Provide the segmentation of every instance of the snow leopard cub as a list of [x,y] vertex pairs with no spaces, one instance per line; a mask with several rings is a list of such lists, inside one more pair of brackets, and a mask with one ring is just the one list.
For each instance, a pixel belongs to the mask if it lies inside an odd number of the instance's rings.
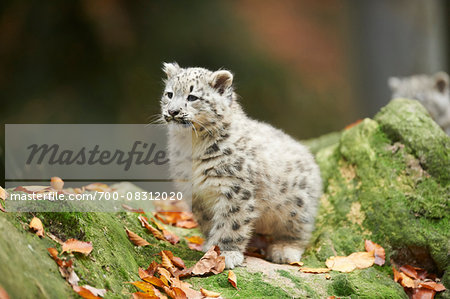
[[[169,156],[174,173],[192,172],[193,182],[192,210],[206,238],[204,251],[213,245],[218,245],[225,257],[226,268],[231,269],[242,264],[244,260],[244,252],[253,232],[269,235],[275,240],[267,249],[267,259],[277,263],[287,263],[300,260],[314,227],[314,223],[322,188],[322,183],[319,169],[308,149],[281,131],[267,124],[251,119],[246,116],[238,102],[232,86],[234,76],[229,71],[221,70],[213,72],[203,68],[181,68],[175,63],[165,63],[163,69],[167,76],[164,92],[161,101],[162,114],[166,122],[177,125],[169,125]],[[186,157],[181,153],[192,146],[192,164],[186,162]],[[181,127],[193,126],[189,138]]]
[[417,99],[428,111],[437,124],[450,136],[450,79],[448,74],[444,72],[439,72],[433,75],[416,75],[403,78],[391,77],[388,82],[390,88],[392,92],[392,98],[405,97],[403,98]]

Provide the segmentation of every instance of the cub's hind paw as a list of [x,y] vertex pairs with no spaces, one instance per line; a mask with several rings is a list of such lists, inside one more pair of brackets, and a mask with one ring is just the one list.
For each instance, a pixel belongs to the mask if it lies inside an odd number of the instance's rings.
[[275,263],[283,264],[292,263],[290,262],[300,261],[302,255],[305,250],[301,247],[293,244],[285,243],[276,243],[268,246],[267,252],[267,259]]
[[238,251],[222,251],[221,255],[225,257],[225,265],[226,269],[232,269],[238,266],[242,265],[242,264],[244,261],[244,254]]

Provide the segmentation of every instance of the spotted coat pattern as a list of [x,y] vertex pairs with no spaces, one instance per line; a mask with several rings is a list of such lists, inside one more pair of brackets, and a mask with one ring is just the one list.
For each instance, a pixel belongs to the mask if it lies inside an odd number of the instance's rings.
[[[169,125],[169,153],[174,172],[187,174],[192,171],[193,190],[192,209],[206,238],[205,250],[212,245],[219,245],[225,258],[227,268],[232,268],[243,263],[243,254],[253,232],[271,235],[275,241],[268,249],[268,258],[274,262],[283,263],[299,260],[310,238],[322,188],[322,184],[319,169],[308,149],[281,131],[267,124],[251,119],[246,116],[238,102],[232,86],[233,76],[229,71],[221,70],[214,72],[201,68],[182,68],[175,64],[164,64],[164,70],[167,74],[164,93],[161,100],[162,114]],[[189,157],[181,153],[192,146],[192,162],[188,162]],[[191,127],[190,136],[186,136],[185,126]]]

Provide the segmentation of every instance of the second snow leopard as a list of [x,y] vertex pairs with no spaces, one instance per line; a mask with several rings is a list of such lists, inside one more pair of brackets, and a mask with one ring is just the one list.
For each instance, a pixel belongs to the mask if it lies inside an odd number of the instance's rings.
[[[322,190],[322,183],[319,168],[307,148],[281,131],[267,124],[251,119],[243,112],[233,88],[233,75],[227,70],[212,71],[202,68],[181,68],[175,63],[165,63],[164,68],[167,77],[161,103],[162,116],[169,124],[169,153],[172,169],[175,173],[192,173],[193,192],[192,209],[202,231],[207,238],[204,247],[206,251],[211,245],[218,245],[225,257],[226,267],[230,269],[243,263],[245,250],[253,232],[269,235],[275,240],[268,248],[267,256],[269,260],[278,263],[286,263],[299,261],[310,239]],[[192,146],[192,161],[187,162],[183,152],[189,152]],[[186,136],[185,126],[192,126],[190,136]]]

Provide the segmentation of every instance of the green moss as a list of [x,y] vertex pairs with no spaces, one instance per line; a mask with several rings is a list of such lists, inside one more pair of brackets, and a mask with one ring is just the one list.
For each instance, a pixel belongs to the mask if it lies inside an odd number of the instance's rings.
[[295,284],[296,288],[305,291],[304,298],[321,298],[317,292],[313,289],[312,284],[311,285],[306,282],[300,278],[293,275],[289,272],[284,270],[279,270],[278,273],[282,276],[288,278]]
[[264,281],[261,273],[247,273],[244,268],[237,268],[233,270],[237,277],[237,283],[239,290],[234,289],[228,281],[228,270],[220,274],[206,277],[193,277],[187,280],[187,282],[191,283],[195,289],[199,290],[201,287],[213,291],[221,293],[222,297],[227,298],[293,298],[287,292],[279,287]]

